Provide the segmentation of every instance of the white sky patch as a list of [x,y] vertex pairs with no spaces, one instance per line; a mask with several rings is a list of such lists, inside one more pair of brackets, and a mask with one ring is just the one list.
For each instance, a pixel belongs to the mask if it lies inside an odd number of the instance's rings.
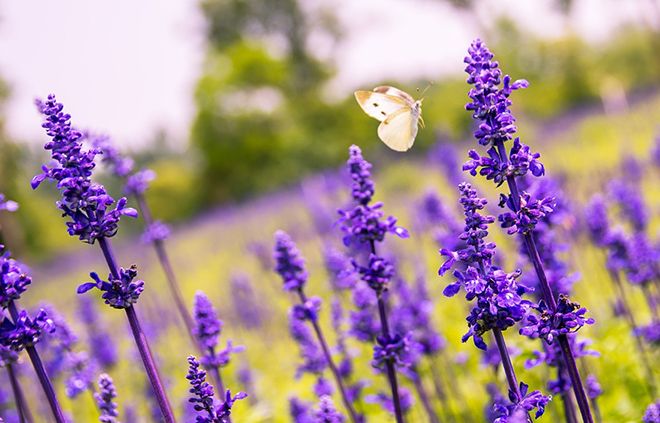
[[[0,0],[0,75],[11,85],[12,95],[6,107],[7,129],[11,137],[37,144],[45,140],[39,118],[32,104],[34,97],[55,93],[74,117],[74,122],[82,128],[110,134],[121,145],[135,147],[150,141],[157,128],[163,128],[185,146],[194,112],[193,91],[204,60],[205,48],[203,20],[195,1],[167,0],[116,0],[109,2],[82,0],[39,1],[35,0]],[[336,47],[338,76],[328,89],[334,98],[341,98],[357,87],[369,88],[370,83],[382,80],[436,79],[446,74],[463,72],[462,60],[469,42],[478,35],[478,26],[473,18],[457,11],[440,0],[306,0],[333,6],[347,32],[340,45]],[[644,24],[658,24],[651,0],[576,0],[574,13],[568,22],[553,11],[553,0],[484,0],[479,7],[479,20],[487,25],[499,14],[508,13],[524,28],[542,36],[554,37],[569,29],[592,41],[601,41],[611,35],[617,24],[629,20]],[[318,39],[320,50],[326,51],[330,48]]]

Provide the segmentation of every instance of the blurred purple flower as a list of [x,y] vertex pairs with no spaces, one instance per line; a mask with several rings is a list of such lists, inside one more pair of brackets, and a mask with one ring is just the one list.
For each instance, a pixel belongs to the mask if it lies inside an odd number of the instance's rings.
[[94,398],[100,411],[99,421],[102,423],[116,423],[118,415],[117,405],[114,401],[117,395],[112,378],[106,374],[101,374],[98,379],[98,385],[99,391],[94,393]]
[[26,273],[21,263],[11,258],[9,250],[5,249],[0,243],[0,309],[4,309],[8,307],[11,302],[20,299],[21,295],[27,290],[27,286],[31,284],[32,280]]
[[110,137],[106,135],[102,134],[100,135],[88,135],[87,138],[91,139],[92,146],[99,151],[102,156],[101,161],[109,166],[114,175],[120,178],[125,178],[133,171],[134,163],[132,159],[121,154],[114,145]]
[[275,271],[282,277],[284,284],[284,289],[288,291],[294,291],[302,289],[307,281],[308,275],[305,267],[305,263],[300,253],[288,234],[283,231],[277,231],[275,235],[275,247],[273,256],[276,263]]
[[319,423],[343,423],[345,420],[343,416],[336,409],[331,397],[327,395],[321,397],[318,406],[314,411],[314,422]]
[[141,236],[141,241],[144,243],[152,243],[156,241],[162,241],[166,239],[170,236],[171,232],[170,227],[166,224],[160,221],[156,220],[147,226]]
[[18,210],[19,206],[15,201],[9,200],[6,199],[4,194],[0,193],[0,211],[4,211],[13,212],[17,210]]
[[138,196],[143,195],[146,190],[148,189],[149,185],[156,177],[155,172],[149,169],[143,169],[134,173],[127,178],[126,183],[124,190],[125,194],[130,195]]
[[118,360],[116,344],[112,340],[110,334],[104,325],[92,299],[87,296],[78,296],[79,304],[78,314],[87,331],[87,339],[91,354],[101,367],[105,369],[114,367]]

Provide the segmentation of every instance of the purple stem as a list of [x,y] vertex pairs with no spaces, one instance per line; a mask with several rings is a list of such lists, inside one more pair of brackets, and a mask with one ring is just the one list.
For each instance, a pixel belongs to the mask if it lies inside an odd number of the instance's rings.
[[[41,384],[48,401],[49,405],[57,423],[66,423],[65,419],[51,382],[48,376],[44,366],[38,353],[34,346],[26,346],[25,348],[32,363],[38,378]],[[8,307],[11,316],[14,322],[18,321],[19,313],[14,301],[10,301]]]
[[643,292],[649,306],[654,322],[659,321],[657,309],[657,304],[654,293],[652,292],[647,283],[641,285]]
[[[157,401],[162,414],[166,423],[172,423],[176,421],[158,373],[158,369],[152,356],[146,336],[142,329],[137,315],[133,306],[125,307],[126,313],[136,345],[138,349]],[[100,246],[110,271],[115,278],[119,279],[119,269],[112,250],[111,245],[109,240],[105,238],[99,238],[99,244]]]
[[416,367],[411,369],[413,374],[413,382],[416,389],[421,402],[426,412],[431,423],[440,423],[440,420],[433,409],[427,392],[420,377],[419,373]]
[[[187,308],[172,266],[164,244],[163,240],[157,239],[152,242],[160,264],[165,274],[167,282],[178,312],[183,321],[189,336],[194,345],[198,344],[193,332],[194,322]],[[144,196],[140,193],[135,195],[139,210],[147,226],[150,227],[154,221],[149,207]]]
[[[403,413],[399,397],[397,377],[393,362],[389,359],[386,363],[387,376],[390,384],[396,419],[397,423],[404,423]],[[378,292],[377,295],[379,314],[380,319],[382,336],[387,340],[391,339],[385,304],[385,303],[382,297],[382,292]],[[377,255],[374,241],[370,239],[370,247],[372,255]]]
[[[575,394],[578,405],[584,423],[593,423],[593,419],[591,413],[588,399],[568,340],[566,334],[557,336],[557,341],[560,345]],[[539,253],[533,238],[533,234],[529,232],[522,234],[529,258],[537,274],[545,301],[552,312],[556,312],[557,304],[547,279]],[[520,194],[515,177],[510,174],[507,178],[507,184],[511,194],[515,213],[520,212]],[[495,142],[501,160],[504,164],[508,164],[508,158],[502,139]]]
[[[342,378],[332,358],[329,348],[319,325],[316,319],[310,319],[317,337],[325,356],[328,365],[334,377],[341,395],[344,405],[353,423],[358,423],[359,420],[352,404],[348,397]],[[301,304],[305,304],[307,302],[307,298],[301,287],[297,291]]]
[[501,329],[493,328],[493,333],[497,344],[501,359],[502,365],[507,381],[509,388],[516,396],[520,400],[522,397],[519,386],[511,360],[508,351]]
[[12,389],[19,417],[19,421],[22,423],[31,423],[33,419],[25,398],[21,387],[18,380],[17,376],[14,371],[12,363],[6,366]]

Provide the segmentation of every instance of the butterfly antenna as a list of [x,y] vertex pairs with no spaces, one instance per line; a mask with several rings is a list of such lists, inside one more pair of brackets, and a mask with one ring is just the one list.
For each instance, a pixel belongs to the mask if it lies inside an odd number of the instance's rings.
[[[431,81],[423,90],[421,93],[420,98],[421,96],[420,101],[422,101],[424,100],[424,96],[425,94],[430,88],[430,87],[435,83]],[[419,93],[419,88],[417,90]]]

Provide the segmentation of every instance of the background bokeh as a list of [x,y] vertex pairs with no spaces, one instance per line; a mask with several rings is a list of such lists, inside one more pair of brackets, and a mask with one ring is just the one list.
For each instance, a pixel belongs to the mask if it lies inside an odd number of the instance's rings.
[[[598,324],[583,330],[602,357],[588,359],[589,370],[599,375],[604,392],[600,405],[604,422],[638,421],[649,402],[629,328],[612,314],[613,292],[602,254],[580,232],[582,206],[595,193],[604,191],[610,178],[622,175],[621,160],[632,155],[646,166],[642,187],[652,217],[648,235],[657,240],[660,200],[659,170],[651,165],[650,153],[660,129],[660,6],[656,0],[519,2],[416,0],[412,1],[206,0],[199,2],[113,2],[112,6],[73,1],[44,4],[34,1],[0,3],[0,192],[21,204],[18,213],[0,213],[3,243],[31,267],[35,282],[25,299],[25,305],[54,304],[78,331],[76,285],[88,279],[88,271],[104,269],[97,252],[68,237],[54,202],[58,195],[52,186],[32,191],[28,183],[48,155],[40,148],[46,139],[31,99],[54,92],[66,106],[77,128],[110,135],[118,148],[157,174],[146,197],[157,218],[173,223],[174,233],[167,245],[186,300],[191,304],[194,291],[205,290],[226,322],[223,335],[246,347],[226,372],[229,386],[240,386],[235,371],[246,365],[256,376],[252,402],[236,406],[236,422],[287,421],[287,398],[293,394],[308,396],[313,379],[294,380],[297,350],[287,332],[286,311],[291,302],[259,252],[270,254],[274,230],[285,229],[295,238],[308,261],[311,277],[309,291],[326,299],[331,295],[321,253],[328,239],[341,246],[340,230],[318,233],[318,215],[332,216],[348,200],[349,188],[335,183],[350,144],[358,144],[375,167],[378,200],[407,227],[412,226],[416,201],[430,188],[455,210],[457,191],[438,157],[437,146],[454,145],[460,167],[471,144],[472,119],[464,109],[467,93],[462,59],[472,38],[484,38],[507,74],[530,81],[530,88],[513,95],[513,107],[523,139],[542,155],[549,176],[562,179],[564,192],[574,207],[575,220],[564,235],[572,244],[566,255],[573,270],[581,274],[574,297],[589,307]],[[412,239],[391,241],[389,248],[401,256],[402,277],[414,280],[421,266],[434,301],[434,322],[449,342],[440,367],[453,369],[453,405],[461,421],[481,421],[488,398],[484,386],[495,377],[480,365],[480,355],[471,344],[461,344],[466,311],[462,301],[441,296],[447,281],[436,276],[441,259],[429,234],[413,233]],[[124,220],[118,236],[118,254],[122,264],[137,263],[147,286],[139,307],[179,414],[183,408],[188,341],[176,318],[155,254],[138,240],[143,223]],[[353,89],[369,89],[386,82],[414,93],[432,83],[423,103],[426,126],[407,155],[387,151],[376,135],[376,122],[362,114],[353,97]],[[120,316],[98,304],[124,359],[110,372],[117,382],[120,404],[129,403],[147,417],[149,403],[142,399],[145,385]],[[257,327],[243,324],[232,298],[232,280],[243,274],[252,284],[254,307],[266,316]],[[90,397],[63,402],[75,421],[92,421],[97,415]],[[383,382],[369,368],[370,350],[354,344],[359,371],[376,385]],[[520,373],[533,388],[542,388],[546,376],[538,368]],[[515,265],[515,246],[497,234],[505,260]],[[98,179],[119,196],[120,185],[102,167]],[[520,366],[533,347],[526,339],[511,340],[522,352],[516,361]],[[630,290],[642,320],[649,320],[640,292]],[[367,405],[372,422],[387,419],[377,405]],[[418,404],[411,413],[409,421],[426,421]],[[552,405],[545,419],[558,422],[560,410]],[[479,186],[495,205],[494,190]],[[27,364],[21,378],[32,378]],[[330,328],[328,313],[321,319]]]

